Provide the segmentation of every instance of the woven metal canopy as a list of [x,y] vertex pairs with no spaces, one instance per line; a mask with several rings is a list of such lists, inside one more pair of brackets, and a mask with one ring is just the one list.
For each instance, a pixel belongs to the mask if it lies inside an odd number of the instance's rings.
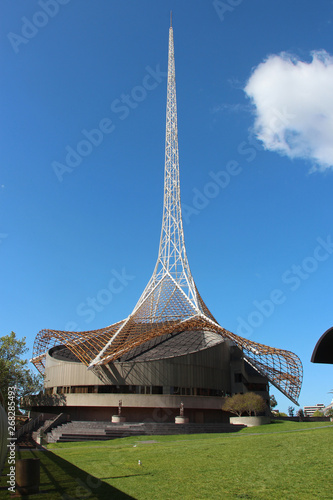
[[59,345],[66,347],[75,357],[91,369],[119,360],[136,348],[163,336],[186,332],[189,337],[188,343],[194,345],[198,338],[192,333],[198,331],[207,331],[231,341],[243,351],[243,356],[255,370],[268,378],[271,383],[296,404],[302,381],[302,365],[299,358],[292,352],[271,347],[251,341],[234,334],[220,326],[203,301],[196,287],[189,265],[186,253],[182,219],[180,191],[176,90],[173,32],[172,25],[169,30],[169,46],[166,127],[164,195],[163,217],[158,258],[151,278],[132,312],[126,319],[102,329],[82,332],[69,332],[46,329],[39,332],[35,341],[32,361],[40,372],[44,372],[46,352],[52,347]]

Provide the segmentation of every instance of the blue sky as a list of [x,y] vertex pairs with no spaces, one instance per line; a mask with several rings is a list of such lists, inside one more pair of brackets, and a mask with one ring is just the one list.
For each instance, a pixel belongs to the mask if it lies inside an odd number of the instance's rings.
[[[268,2],[263,0],[187,1],[39,0],[1,1],[1,106],[0,239],[1,335],[15,331],[19,337],[26,336],[30,357],[35,336],[41,328],[87,330],[102,328],[128,316],[152,274],[157,257],[162,213],[167,61],[169,13],[172,9],[175,47],[182,205],[187,253],[194,278],[203,299],[223,327],[255,341],[296,352],[304,364],[304,381],[299,404],[330,403],[333,386],[331,365],[310,364],[311,353],[320,335],[332,325],[333,234],[331,220],[333,204],[332,103],[332,37],[333,1]],[[292,404],[273,387],[281,411]]]

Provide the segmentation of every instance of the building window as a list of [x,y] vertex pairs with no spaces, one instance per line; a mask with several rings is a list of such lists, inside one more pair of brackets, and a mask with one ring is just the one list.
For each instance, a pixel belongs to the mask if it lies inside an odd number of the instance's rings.
[[[121,385],[91,385],[87,386],[61,386],[54,388],[55,392],[60,395],[61,394],[107,394],[166,394],[182,396],[222,396],[225,392],[218,389],[203,388],[183,387],[173,386],[169,387],[157,386],[122,385]],[[53,388],[45,388],[45,394],[53,394]],[[238,375],[242,378],[242,374],[234,374]]]

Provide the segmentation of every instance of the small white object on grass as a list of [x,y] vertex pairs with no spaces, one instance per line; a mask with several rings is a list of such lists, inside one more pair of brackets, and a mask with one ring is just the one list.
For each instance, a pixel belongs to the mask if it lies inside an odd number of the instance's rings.
[[142,463],[141,460],[138,460],[138,465],[140,465],[141,467]]

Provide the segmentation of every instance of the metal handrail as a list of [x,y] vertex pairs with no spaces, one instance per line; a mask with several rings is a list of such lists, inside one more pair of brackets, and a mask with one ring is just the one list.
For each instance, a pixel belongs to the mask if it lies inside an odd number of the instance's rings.
[[25,424],[15,432],[15,435],[16,439],[17,439],[26,433],[29,432],[35,428],[40,422],[40,421],[44,420],[44,413],[43,413],[39,415],[39,416]]

